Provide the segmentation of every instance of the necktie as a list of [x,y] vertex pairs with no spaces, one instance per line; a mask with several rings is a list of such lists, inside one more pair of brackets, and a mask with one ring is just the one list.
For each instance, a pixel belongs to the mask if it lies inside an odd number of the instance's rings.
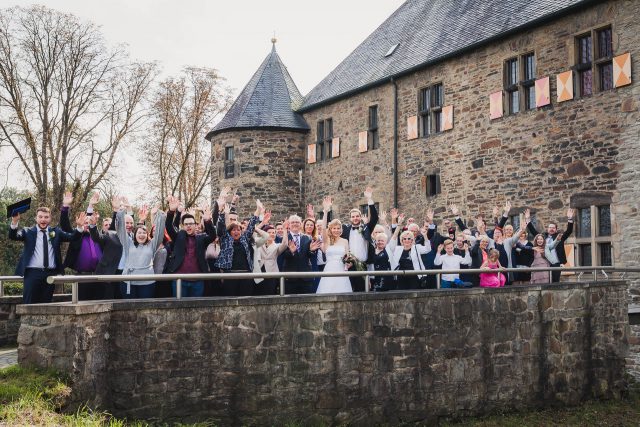
[[43,250],[43,265],[45,269],[49,268],[49,250],[47,236],[46,230],[41,230],[42,234]]
[[300,237],[297,233],[295,236],[294,234],[294,240],[296,247],[299,252],[300,248]]

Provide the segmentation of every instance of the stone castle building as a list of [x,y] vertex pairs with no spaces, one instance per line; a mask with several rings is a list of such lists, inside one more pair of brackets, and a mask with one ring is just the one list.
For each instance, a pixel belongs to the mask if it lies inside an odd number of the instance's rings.
[[[512,221],[517,223],[524,208],[533,210],[539,230],[548,221],[564,222],[567,207],[577,209],[577,226],[568,248],[575,265],[637,266],[640,255],[640,216],[637,205],[640,194],[639,93],[634,62],[640,53],[640,0],[467,0],[407,0],[305,97],[300,94],[274,47],[221,122],[207,136],[213,151],[213,195],[225,184],[239,189],[245,199],[243,213],[249,213],[254,198],[260,198],[278,217],[290,212],[302,213],[307,202],[319,206],[323,196],[332,195],[342,218],[351,207],[366,204],[361,191],[370,184],[382,209],[396,206],[402,211],[420,218],[428,206],[436,209],[436,217],[441,220],[449,203],[456,203],[468,219],[480,211],[490,215],[493,206],[512,200]],[[632,290],[633,299],[640,300],[640,291]]]

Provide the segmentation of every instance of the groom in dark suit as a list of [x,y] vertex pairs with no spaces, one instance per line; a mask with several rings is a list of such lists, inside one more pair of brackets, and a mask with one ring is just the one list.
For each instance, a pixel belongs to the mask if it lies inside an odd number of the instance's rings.
[[49,208],[41,207],[36,210],[36,225],[26,229],[18,226],[20,216],[19,212],[13,215],[9,231],[9,240],[24,241],[24,248],[18,265],[16,269],[16,274],[24,277],[23,292],[23,304],[48,303],[52,301],[54,286],[47,283],[47,277],[63,273],[64,269],[60,248],[62,242],[69,242],[81,239],[86,216],[84,211],[76,217],[76,224],[78,228],[71,233],[64,232],[60,227],[50,227],[51,217]]
[[[364,196],[367,200],[369,215],[369,220],[366,225],[362,220],[362,214],[360,210],[355,208],[350,210],[350,224],[343,224],[343,229],[341,237],[349,241],[349,251],[361,262],[366,263],[369,253],[369,246],[373,245],[372,236],[373,231],[378,222],[378,214],[373,199],[372,189],[368,186],[364,192]],[[365,282],[364,277],[350,277],[352,288],[354,292],[365,292]],[[327,224],[331,221],[331,212],[329,212]],[[351,266],[350,271],[355,271],[355,266]]]
[[[301,232],[302,225],[302,221],[300,217],[296,215],[292,215],[289,219],[289,248],[283,252],[284,262],[282,271],[287,272],[311,272],[311,258],[315,256],[320,246],[320,241],[312,241],[310,237]],[[295,279],[286,279],[286,294],[297,294],[312,293],[314,282],[312,278],[305,279],[297,278]]]

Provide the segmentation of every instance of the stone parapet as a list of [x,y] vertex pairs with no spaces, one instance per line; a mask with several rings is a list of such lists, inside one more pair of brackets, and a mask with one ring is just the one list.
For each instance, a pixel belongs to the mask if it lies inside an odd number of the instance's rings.
[[[17,345],[17,337],[20,324],[20,317],[16,312],[17,305],[22,304],[22,296],[4,296],[0,298],[0,347],[7,346],[13,346]],[[54,301],[56,302],[71,301],[71,294],[61,294],[59,295],[54,295]]]
[[420,421],[432,422],[441,417],[458,417],[483,414],[497,410],[559,404],[573,404],[588,398],[617,398],[625,389],[625,364],[628,354],[628,324],[625,280],[602,283],[579,283],[508,288],[272,297],[126,301],[19,306],[22,322],[18,338],[20,364],[56,368],[72,376],[75,402],[110,411],[113,415],[167,421],[213,420],[222,425],[280,424],[293,420],[308,423],[315,419],[334,424],[366,425]]

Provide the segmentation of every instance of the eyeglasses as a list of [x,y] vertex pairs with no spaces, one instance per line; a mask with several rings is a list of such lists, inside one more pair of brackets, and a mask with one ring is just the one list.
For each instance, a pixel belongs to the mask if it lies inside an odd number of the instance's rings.
[[414,239],[409,237],[406,237],[402,238],[402,240],[413,241]]
[[195,222],[192,222],[188,223],[183,223],[184,226],[194,226],[196,225]]

